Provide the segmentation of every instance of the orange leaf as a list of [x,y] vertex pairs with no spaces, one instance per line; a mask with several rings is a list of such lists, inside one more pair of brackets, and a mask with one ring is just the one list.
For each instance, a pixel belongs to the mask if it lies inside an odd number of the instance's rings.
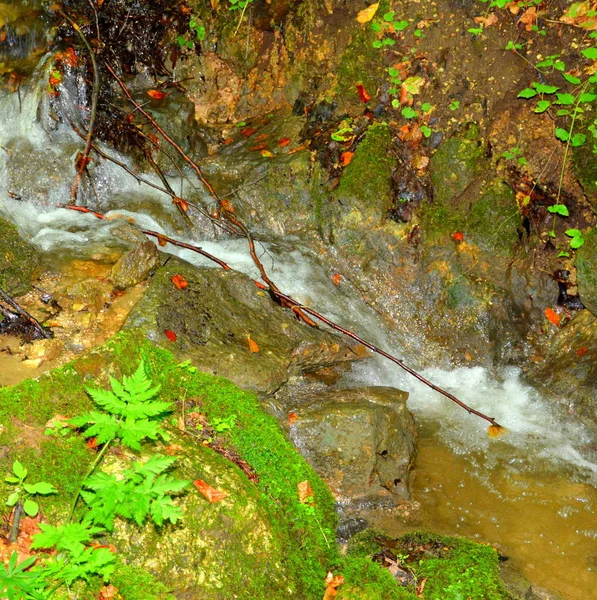
[[107,585],[104,585],[100,590],[99,600],[121,600],[122,596],[119,592],[118,588],[117,588],[111,584]]
[[167,95],[166,93],[158,90],[157,90],[152,89],[147,91],[147,94],[152,98],[156,100],[163,100]]
[[188,287],[188,282],[181,275],[175,274],[171,279],[174,285],[180,290],[184,289]]
[[177,334],[172,331],[167,329],[163,331],[165,332],[164,333],[168,339],[169,340],[174,343],[177,339]]
[[545,309],[544,314],[548,321],[555,325],[559,327],[561,319],[559,314],[557,313],[552,309],[548,307],[548,308]]
[[253,146],[248,149],[251,151],[259,151],[263,150],[267,148],[267,144],[263,143],[262,144],[258,144]]
[[346,151],[341,154],[340,159],[340,163],[342,167],[344,167],[348,165],[351,161],[353,159],[354,153],[349,151]]
[[335,273],[332,277],[332,281],[334,285],[338,286],[341,282],[342,278],[342,275],[339,273]]
[[258,289],[262,290],[266,290],[267,288],[267,286],[259,282],[254,280],[253,282]]
[[251,339],[251,338],[250,334],[247,335],[249,347],[251,353],[259,353],[260,351],[259,347],[255,341]]
[[248,127],[241,130],[241,134],[247,137],[248,137],[255,133],[257,130],[256,128]]
[[290,142],[291,141],[290,138],[286,137],[279,139],[278,145],[279,147],[283,147],[287,146]]
[[261,151],[261,155],[264,157],[268,157],[269,158],[273,157],[273,153],[269,150],[266,149]]
[[306,147],[303,143],[295,148],[289,151],[288,154],[293,154],[301,151],[306,149]]
[[264,133],[259,135],[254,138],[254,141],[262,141],[268,138],[269,136],[269,134],[268,133]]
[[233,205],[228,201],[224,199],[220,203],[223,210],[230,213],[234,213],[235,209]]
[[234,141],[234,138],[232,137],[226,138],[223,142],[224,145],[227,145]]
[[162,247],[166,246],[168,242],[165,238],[164,236],[160,235],[157,236],[158,244],[161,248]]
[[96,437],[92,437],[90,438],[89,438],[86,444],[86,446],[88,449],[92,449],[97,447],[98,445]]
[[288,414],[288,418],[289,426],[291,426],[298,418],[298,417],[297,413],[293,412],[289,412]]
[[184,212],[188,212],[189,205],[184,199],[177,197],[175,197],[172,202],[176,205]]
[[357,87],[357,91],[360,98],[363,103],[367,103],[371,100],[371,96],[370,95],[365,88],[363,84],[359,83],[358,83],[356,87]]
[[336,597],[338,592],[337,588],[344,583],[343,576],[339,575],[334,576],[332,572],[328,572],[324,584],[325,582],[326,587],[324,595],[323,600],[330,600]]
[[464,236],[462,232],[455,232],[451,234],[452,239],[455,241],[459,242],[463,241],[464,237]]
[[488,428],[488,433],[489,437],[498,437],[502,435],[506,432],[505,428],[499,425],[490,425]]
[[311,504],[314,500],[314,494],[312,489],[308,480],[303,481],[297,484],[299,501],[303,504]]
[[171,456],[184,452],[184,451],[183,447],[177,444],[169,444],[171,445],[164,446],[163,449],[167,454]]
[[200,479],[193,481],[193,483],[200,493],[206,497],[209,502],[214,503],[221,501],[229,495],[227,492],[218,490],[212,487],[202,480]]

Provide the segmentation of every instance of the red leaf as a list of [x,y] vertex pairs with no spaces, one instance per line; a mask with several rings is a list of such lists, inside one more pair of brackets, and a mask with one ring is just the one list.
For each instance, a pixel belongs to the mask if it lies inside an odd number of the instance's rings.
[[334,285],[338,286],[341,282],[342,278],[342,275],[339,273],[335,273],[332,277],[332,281]]
[[248,127],[241,130],[241,134],[247,137],[248,137],[255,133],[257,130],[256,128]]
[[177,339],[177,334],[172,331],[167,329],[163,331],[165,335],[171,342],[175,342]]
[[290,138],[286,137],[279,139],[278,145],[279,147],[283,147],[287,146],[290,142],[291,141]]
[[367,103],[371,100],[371,96],[370,95],[365,88],[363,84],[359,83],[356,87],[357,87],[357,91],[360,98],[362,102]]
[[90,438],[89,438],[86,444],[86,446],[88,449],[92,449],[97,447],[98,445],[96,437],[92,437]]
[[342,167],[344,167],[348,165],[351,161],[353,159],[354,153],[349,151],[346,151],[341,154],[340,159],[340,163]]
[[463,241],[464,237],[464,236],[462,232],[455,232],[451,234],[452,239],[455,241],[459,242]]
[[175,274],[171,279],[174,285],[180,290],[184,289],[188,287],[188,282],[181,275]]
[[153,90],[148,90],[147,93],[150,97],[156,100],[163,100],[167,95],[166,93],[161,91],[152,89]]
[[580,357],[584,356],[585,353],[586,355],[587,349],[586,347],[582,347],[577,350],[577,356]]
[[559,327],[560,325],[560,321],[561,319],[559,314],[557,313],[552,309],[548,307],[549,308],[546,308],[544,312],[545,316],[549,322]]
[[200,479],[193,481],[193,483],[200,493],[206,497],[209,502],[214,503],[218,502],[222,500],[229,495],[227,492],[218,490],[209,485],[204,481]]

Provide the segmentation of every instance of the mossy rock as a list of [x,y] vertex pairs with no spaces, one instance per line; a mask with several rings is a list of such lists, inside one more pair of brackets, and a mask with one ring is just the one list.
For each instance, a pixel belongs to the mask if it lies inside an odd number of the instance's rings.
[[575,264],[577,271],[577,279],[581,299],[584,305],[597,317],[597,234],[594,228],[587,236],[585,240],[585,244],[579,249],[576,257]]
[[[389,547],[396,556],[400,555],[399,563],[401,568],[413,573],[417,582],[425,578],[424,598],[431,600],[510,600],[511,596],[500,579],[498,553],[490,546],[477,543],[467,539],[422,532],[409,533],[395,540],[387,540],[384,535],[372,530],[364,530],[351,539],[348,556],[358,559],[370,558]],[[379,589],[373,594],[366,597],[371,600],[386,600],[418,597],[414,588],[414,583],[398,590],[386,589],[384,580],[379,576]],[[344,590],[337,597],[342,600],[358,597],[350,595],[349,590]],[[384,547],[384,540],[391,543]]]
[[0,217],[0,287],[11,296],[18,296],[27,292],[31,287],[31,281],[32,275],[39,261],[39,254],[31,245],[23,240],[14,226]]
[[[358,226],[368,226],[382,224],[392,206],[392,171],[395,164],[390,155],[391,135],[389,126],[384,123],[375,123],[368,128],[364,139],[358,146],[352,160],[344,170],[340,183],[335,193],[336,197],[347,213],[344,219],[345,224],[349,229]],[[359,213],[362,218],[361,223],[355,223],[355,217],[350,211]]]
[[582,189],[591,203],[593,208],[597,213],[597,141],[593,136],[592,132],[588,130],[589,123],[585,122],[581,122],[579,132],[587,136],[587,143],[581,145],[573,148],[572,159],[575,172]]

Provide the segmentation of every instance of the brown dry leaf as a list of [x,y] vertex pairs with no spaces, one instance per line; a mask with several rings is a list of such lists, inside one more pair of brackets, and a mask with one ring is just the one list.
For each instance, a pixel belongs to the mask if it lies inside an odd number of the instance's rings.
[[412,165],[415,169],[420,170],[424,169],[428,166],[429,162],[429,157],[424,155],[420,155],[413,158]]
[[100,590],[100,594],[98,600],[122,600],[122,596],[119,592],[118,588],[117,588],[111,584],[103,586]]
[[527,9],[521,16],[518,22],[525,25],[525,29],[530,32],[532,30],[532,26],[536,23],[537,17],[537,10],[534,6]]
[[165,238],[164,236],[160,235],[157,236],[158,244],[161,248],[162,247],[166,246],[168,242]]
[[184,419],[182,415],[179,415],[177,419],[177,424],[178,428],[182,431],[186,431],[186,424]]
[[379,6],[379,2],[373,4],[359,12],[356,18],[357,21],[362,24],[369,22],[373,18],[377,11]]
[[308,480],[303,481],[297,484],[299,501],[303,504],[309,504],[313,502],[314,498],[314,493],[312,489]]
[[324,584],[325,582],[326,587],[324,595],[323,600],[330,600],[336,597],[339,588],[344,582],[343,575],[338,575],[334,576],[332,572],[328,572]]
[[69,418],[61,414],[56,414],[45,424],[44,428],[46,429],[51,428],[55,428],[64,425],[68,425]]
[[490,425],[488,428],[488,436],[493,438],[502,436],[506,431],[505,428],[499,425]]
[[251,353],[259,353],[260,351],[258,344],[251,338],[250,334],[247,335],[249,347]]
[[229,494],[224,491],[218,490],[209,485],[204,481],[200,479],[193,481],[194,485],[203,496],[211,503],[216,503],[226,498]]
[[416,593],[417,597],[421,598],[425,597],[423,595],[425,584],[428,578],[426,577],[422,578],[416,588]]
[[597,10],[597,3],[586,1],[584,2],[578,2],[571,4],[564,14],[559,20],[567,24],[575,25],[586,30],[597,30],[597,15],[593,12]]
[[164,446],[163,445],[163,449],[168,455],[173,456],[180,453],[184,452],[184,451],[183,447],[177,444],[172,444]]
[[491,13],[486,17],[482,16],[476,17],[474,19],[475,23],[481,24],[485,27],[488,27],[498,22],[498,18],[496,14],[495,13]]

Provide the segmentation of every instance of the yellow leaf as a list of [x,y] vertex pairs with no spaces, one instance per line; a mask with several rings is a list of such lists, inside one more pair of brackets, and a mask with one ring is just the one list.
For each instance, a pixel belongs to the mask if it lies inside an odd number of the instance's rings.
[[355,19],[360,23],[364,23],[363,24],[368,22],[373,18],[377,11],[380,3],[375,3],[360,11]]
[[497,425],[490,425],[488,428],[488,433],[489,437],[499,437],[504,434],[506,430],[503,426]]

